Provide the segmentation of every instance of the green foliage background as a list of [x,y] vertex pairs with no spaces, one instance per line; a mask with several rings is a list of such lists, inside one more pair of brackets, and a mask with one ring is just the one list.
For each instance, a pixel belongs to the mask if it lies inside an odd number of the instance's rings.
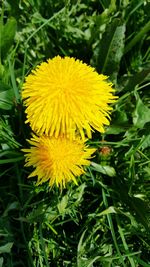
[[[129,266],[134,267],[141,266],[146,267],[150,266],[150,139],[150,89],[150,48],[149,43],[150,22],[149,18],[150,10],[150,2],[145,0],[63,0],[47,1],[37,0],[9,0],[1,2],[0,35],[0,175],[0,267],[10,267],[14,266],[23,267],[31,266],[42,267],[54,266],[101,267]],[[26,75],[39,63],[58,54],[62,56],[73,56],[95,67],[98,72],[109,75],[109,79],[114,83],[119,99],[113,108],[111,124],[103,135],[96,132],[88,143],[97,147],[97,153],[85,176],[79,177],[79,186],[70,183],[62,192],[56,188],[50,189],[47,184],[37,187],[35,185],[36,179],[26,180],[29,170],[24,168],[24,158],[20,149],[26,146],[26,139],[30,134],[30,128],[24,123],[25,117],[20,95],[22,84]],[[109,155],[104,155],[107,150]]]

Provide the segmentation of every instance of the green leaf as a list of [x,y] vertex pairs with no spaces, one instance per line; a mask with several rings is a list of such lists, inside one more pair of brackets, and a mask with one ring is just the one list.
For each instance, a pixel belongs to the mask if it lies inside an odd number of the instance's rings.
[[84,232],[82,234],[78,244],[77,250],[78,254],[80,254],[84,251],[85,243],[83,241],[85,234],[87,230],[84,230]]
[[4,261],[2,257],[0,257],[0,267],[3,267],[3,261]]
[[95,258],[88,261],[88,263],[87,267],[93,267],[93,263],[97,261],[95,260],[101,259],[101,256],[96,256]]
[[141,199],[140,199],[136,197],[132,197],[131,199],[130,197],[130,204],[134,211],[135,215],[136,221],[140,222],[145,228],[148,232],[149,231],[149,227],[148,212],[149,208],[147,203]]
[[100,213],[97,214],[97,216],[107,215],[113,213],[117,213],[115,207],[111,206],[110,207]]
[[107,129],[105,133],[109,135],[110,134],[115,134],[113,135],[119,134],[125,131],[127,129],[121,125],[111,124],[113,125],[110,125]]
[[1,61],[0,63],[0,81],[3,79],[5,71],[5,69],[4,65],[1,64]]
[[0,109],[9,110],[11,109],[14,104],[14,92],[10,86],[0,81]]
[[111,177],[113,177],[117,174],[116,173],[114,168],[107,165],[105,166],[98,164],[94,162],[91,162],[92,169],[103,174],[107,175]]
[[11,89],[9,85],[4,83],[1,81],[0,82],[0,92],[5,91]]
[[83,184],[82,184],[76,188],[76,189],[72,197],[75,201],[74,203],[77,205],[82,201],[83,196],[86,186],[84,182]]
[[137,259],[137,260],[141,267],[149,267],[150,265],[150,260],[149,263],[147,263],[139,258],[138,256]]
[[1,160],[0,158],[0,165],[11,163],[13,163],[18,162],[23,160],[25,158],[22,156],[19,157],[7,159],[3,159]]
[[111,125],[107,127],[106,132],[104,133],[109,134],[119,134],[126,131],[126,130],[128,126],[128,120],[126,112],[124,110],[120,110],[118,107],[118,110],[115,111],[115,116]]
[[143,128],[144,125],[148,122],[150,122],[150,109],[145,105],[144,104],[140,98],[139,96],[138,99],[136,107],[134,112],[133,113],[133,124],[138,128]]
[[131,91],[133,91],[136,85],[138,85],[142,83],[146,78],[149,75],[150,71],[150,64],[147,64],[143,69],[143,70],[131,76],[128,80],[124,88],[123,89],[124,92]]
[[0,254],[5,253],[10,253],[11,251],[12,245],[13,247],[13,242],[8,242],[8,243],[2,246],[0,246]]
[[111,24],[107,26],[105,33],[103,35],[99,45],[99,52],[97,60],[97,69],[102,73],[103,73],[113,77],[111,78],[116,78],[119,68],[120,61],[122,57],[123,53],[124,46],[125,28],[125,24],[120,25],[120,19],[115,19]]
[[65,195],[58,204],[57,206],[59,211],[59,213],[63,215],[65,213],[68,202],[68,197],[69,196]]
[[13,107],[14,103],[14,91],[12,89],[4,90],[7,88],[4,88],[3,92],[1,89],[0,92],[0,109],[9,110]]
[[31,223],[36,222],[40,222],[44,221],[45,215],[46,211],[45,213],[46,207],[43,205],[45,204],[40,204],[37,208],[33,209],[29,215],[25,218],[20,218],[23,219],[27,219],[27,221]]
[[146,135],[148,136],[145,136],[141,145],[140,148],[142,148],[143,151],[144,149],[150,147],[150,135]]
[[[6,118],[6,120],[2,118],[0,118],[0,141],[2,145],[3,143],[2,149],[3,147],[3,153],[0,149],[0,157],[5,154],[5,156],[7,155],[9,159],[11,155],[14,156],[14,152],[15,151],[8,151],[8,147],[13,148],[13,149],[19,147],[19,143],[15,140],[13,131],[12,130],[7,120]],[[6,145],[7,146],[5,150],[4,145]],[[18,155],[16,154],[15,154],[16,157]]]
[[12,17],[8,19],[5,25],[0,24],[1,29],[0,30],[0,45],[1,53],[3,60],[6,57],[9,50],[13,43],[17,27],[17,23],[15,18],[13,17]]
[[6,210],[4,211],[3,216],[4,218],[4,216],[8,216],[9,211],[11,211],[19,208],[19,203],[16,201],[13,202],[8,204],[8,206]]

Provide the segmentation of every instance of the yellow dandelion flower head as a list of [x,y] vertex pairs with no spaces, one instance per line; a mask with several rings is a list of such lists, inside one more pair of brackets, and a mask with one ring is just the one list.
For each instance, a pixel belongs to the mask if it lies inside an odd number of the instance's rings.
[[34,135],[28,142],[29,142],[31,146],[29,149],[21,149],[25,154],[26,167],[33,166],[34,170],[28,177],[37,176],[38,179],[37,184],[41,184],[49,180],[49,185],[52,186],[55,184],[56,186],[65,187],[65,184],[70,181],[74,181],[75,185],[77,182],[76,177],[79,176],[85,172],[84,167],[90,165],[90,160],[91,156],[96,150],[92,148],[88,148],[82,140],[78,138],[75,140],[71,140],[63,136],[60,136],[57,138],[43,135],[39,137]]
[[109,125],[109,113],[111,109],[109,103],[114,102],[116,97],[113,94],[114,90],[111,83],[107,81],[107,76],[97,73],[95,69],[79,60],[68,57],[61,58],[59,55],[54,58],[42,63],[28,75],[23,86],[22,96],[26,106],[27,122],[29,122],[33,131],[40,135],[44,134],[57,137],[63,134],[67,135],[69,138],[74,139],[77,132],[84,139],[86,135],[91,139],[91,134],[94,129],[100,132],[104,132],[104,125]]

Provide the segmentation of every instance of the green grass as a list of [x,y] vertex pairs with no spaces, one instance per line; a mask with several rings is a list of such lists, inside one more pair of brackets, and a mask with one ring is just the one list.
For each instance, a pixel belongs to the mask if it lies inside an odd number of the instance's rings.
[[[3,0],[0,9],[1,14],[0,27],[0,168],[0,267],[25,267],[29,266],[42,267],[54,266],[63,267],[114,267],[119,266],[128,267],[150,267],[150,217],[149,213],[150,203],[150,92],[150,51],[149,47],[150,39],[149,34],[150,30],[149,15],[150,1],[135,0],[105,1],[92,0],[44,1],[40,0],[20,1]],[[106,74],[114,84],[119,98],[113,108],[111,123],[103,135],[95,132],[89,144],[97,148],[96,155],[86,173],[78,179],[79,185],[70,184],[61,192],[55,187],[50,189],[47,184],[40,186],[35,185],[36,179],[26,179],[30,170],[24,167],[24,159],[21,149],[27,145],[26,140],[30,135],[30,128],[25,123],[25,116],[20,94],[24,77],[39,63],[58,54],[62,56],[73,56],[95,67],[98,72]],[[106,158],[102,152],[104,148],[109,149],[109,154]]]

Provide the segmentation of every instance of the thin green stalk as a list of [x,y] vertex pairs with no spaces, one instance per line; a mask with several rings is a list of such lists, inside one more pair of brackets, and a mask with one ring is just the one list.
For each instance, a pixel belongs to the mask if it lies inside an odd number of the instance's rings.
[[24,79],[25,73],[25,69],[27,54],[27,47],[28,49],[27,45],[28,43],[32,38],[35,34],[36,34],[50,22],[64,11],[66,7],[63,8],[55,14],[53,16],[47,20],[39,27],[30,35],[25,44],[25,48],[24,59],[23,65],[22,80],[22,84]]
[[135,177],[135,164],[134,155],[132,154],[130,158],[129,165],[129,173],[130,185],[128,194],[131,195],[132,195],[132,188],[134,183]]
[[12,169],[12,167],[11,167],[6,170],[0,173],[0,177],[4,176],[4,175]]
[[37,251],[38,256],[39,260],[38,262],[38,266],[43,267],[43,258],[41,254],[40,244],[38,236],[37,228],[36,227],[36,223],[34,226],[34,238],[35,248]]
[[[24,230],[24,226],[22,221],[20,221],[20,225],[21,231],[25,246],[27,250],[27,254],[28,256],[27,261],[28,259],[29,266],[34,267],[34,266],[31,253],[29,249],[28,242],[27,242]],[[21,205],[22,205],[24,201],[24,197],[22,189],[21,185],[20,187],[19,184],[21,184],[21,180],[19,170],[17,163],[15,166],[16,174],[18,181],[19,192],[20,200]],[[19,217],[23,216],[22,215],[20,211],[19,212]]]
[[149,82],[145,84],[141,86],[139,86],[137,87],[137,91],[149,86],[150,84],[150,82]]
[[140,41],[147,32],[150,31],[150,21],[146,23],[146,24],[134,38],[129,42],[125,48],[124,54],[128,53],[128,51],[132,49],[133,45],[134,47],[138,41]]
[[42,224],[40,223],[39,227],[40,241],[43,254],[46,266],[45,264],[45,267],[49,267],[48,259],[46,254],[45,247],[45,242],[43,238],[42,228]]
[[142,155],[140,156],[143,156],[149,163],[150,159],[150,158],[148,158],[141,150],[137,149],[138,153]]
[[134,264],[134,259],[129,256],[129,249],[127,244],[125,238],[122,228],[121,228],[118,216],[116,214],[116,219],[118,227],[118,230],[123,244],[124,248],[128,255],[127,256],[130,262],[131,266],[132,267],[136,267],[135,262]]
[[140,167],[146,165],[150,163],[150,160],[144,162],[139,164]]
[[46,222],[45,223],[52,232],[56,235],[58,235],[57,231],[49,224],[51,223]]
[[23,206],[23,210],[25,210],[28,206],[31,201],[34,197],[34,196],[35,195],[31,194],[28,199]]
[[132,14],[133,16],[133,13],[137,11],[137,9],[141,7],[141,5],[145,4],[144,3],[144,0],[140,0],[140,1],[135,2],[136,4],[134,8],[133,7],[130,13],[129,13],[127,17],[126,22],[126,24],[131,16]]
[[22,156],[18,157],[9,159],[4,159],[0,160],[0,165],[3,164],[12,163],[20,161],[24,159],[24,157]]
[[137,259],[137,260],[141,267],[149,267],[150,265],[150,264],[148,264],[142,260],[138,258]]
[[[30,267],[34,267],[32,256],[28,246],[28,242],[26,240],[26,236],[25,236],[23,223],[24,222],[20,221],[21,230],[25,245],[27,249],[28,261]],[[21,216],[21,214],[18,215]]]
[[14,67],[11,63],[10,56],[8,56],[9,69],[11,78],[12,86],[13,88],[16,101],[18,104],[20,101],[20,96],[18,88],[16,82],[14,71]]
[[[123,258],[119,249],[116,238],[113,224],[111,214],[107,214],[107,216],[106,214],[107,218],[110,229],[112,237],[116,250],[118,254],[121,259],[122,263],[123,266],[126,267],[125,263],[124,262]],[[104,204],[106,208],[108,208],[108,204],[107,199],[105,192],[105,191],[102,187],[102,195]]]
[[2,36],[2,30],[3,24],[4,10],[4,0],[2,3],[1,13],[0,24],[0,66],[1,64],[1,50]]

